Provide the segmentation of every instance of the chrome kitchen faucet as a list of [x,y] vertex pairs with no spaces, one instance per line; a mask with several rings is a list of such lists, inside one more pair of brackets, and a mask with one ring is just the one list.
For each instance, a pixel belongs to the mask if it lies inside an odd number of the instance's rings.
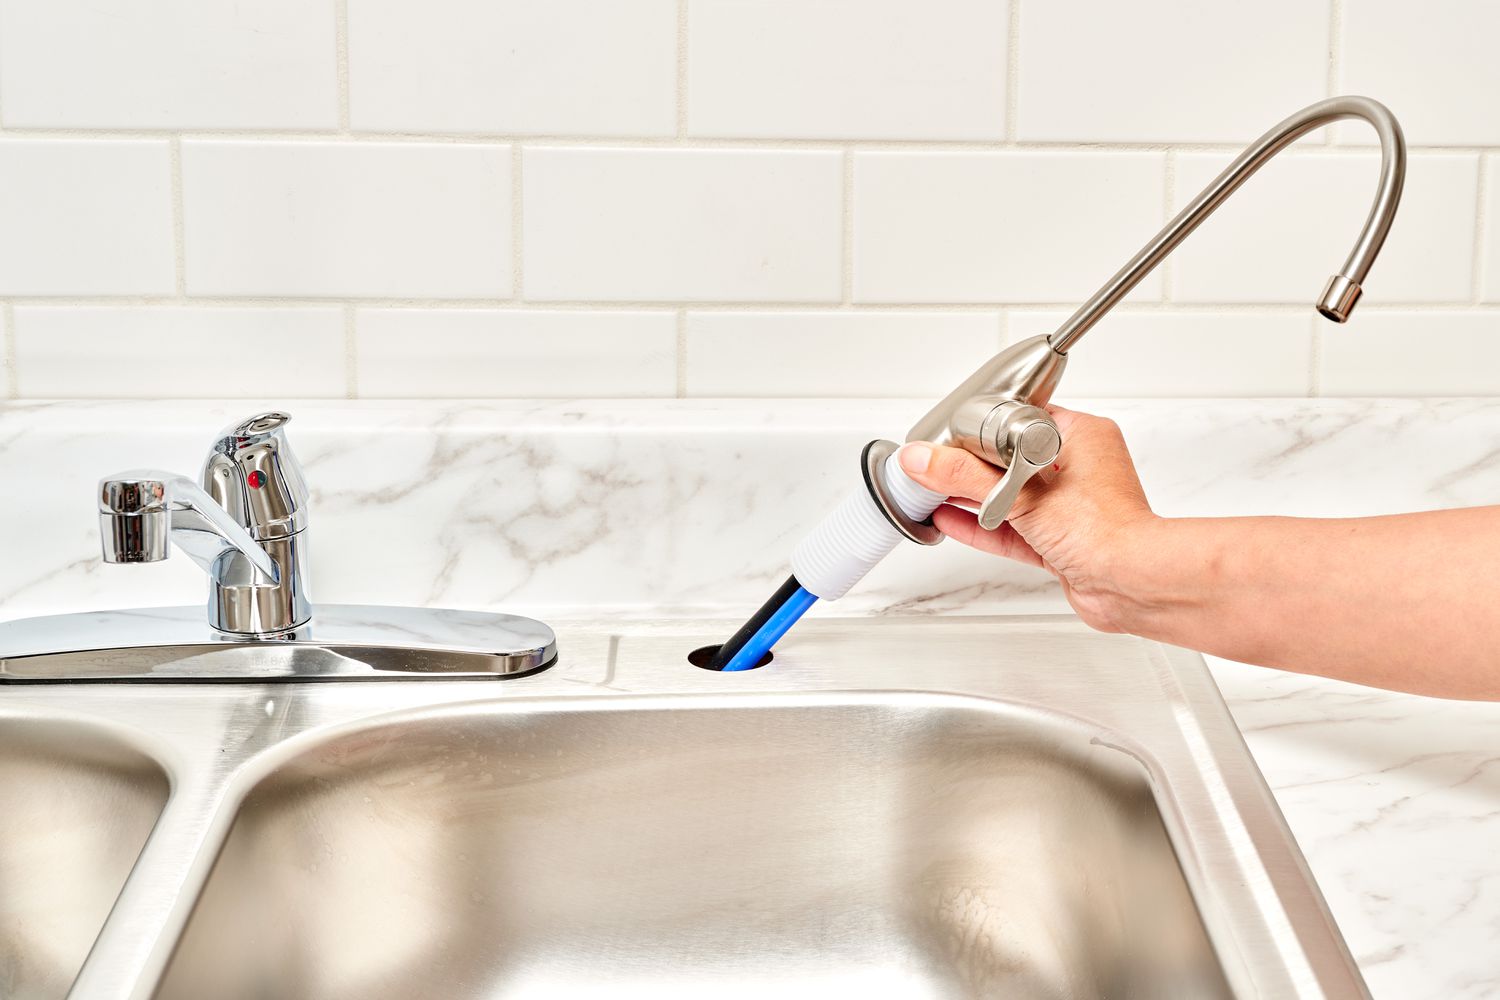
[[98,488],[99,526],[105,563],[144,563],[165,560],[175,544],[210,576],[206,615],[203,607],[154,607],[47,616],[0,623],[0,684],[58,680],[116,682],[274,681],[417,678],[475,679],[524,676],[550,666],[558,657],[554,632],[542,622],[510,614],[448,609],[310,603],[308,588],[308,488],[285,431],[290,415],[272,410],[233,424],[216,437],[197,483],[180,474],[156,470],[125,471],[103,478]]
[[167,558],[173,542],[206,571],[212,583],[207,618],[214,629],[231,634],[268,635],[286,631],[307,622],[313,613],[307,591],[307,485],[284,432],[290,415],[274,411],[257,415],[223,430],[203,465],[200,487],[184,476],[152,469],[117,473],[100,481],[99,523],[105,563],[151,563]]

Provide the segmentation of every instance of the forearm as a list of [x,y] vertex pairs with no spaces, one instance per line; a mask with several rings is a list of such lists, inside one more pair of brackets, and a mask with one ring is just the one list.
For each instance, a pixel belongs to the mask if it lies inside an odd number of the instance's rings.
[[1440,696],[1500,699],[1500,507],[1353,519],[1325,520],[1282,518],[1160,519],[1125,542],[1114,562],[1115,621],[1127,631],[1231,659]]

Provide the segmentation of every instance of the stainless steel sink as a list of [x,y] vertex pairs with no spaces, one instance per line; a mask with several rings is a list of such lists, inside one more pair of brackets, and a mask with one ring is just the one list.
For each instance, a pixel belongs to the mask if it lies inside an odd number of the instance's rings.
[[[48,685],[4,688],[5,706],[43,732],[61,711],[152,734],[174,793],[71,991],[74,998],[291,998],[674,996],[1121,998],[1367,997],[1359,976],[1199,657],[1134,639],[1093,634],[1071,619],[808,622],[763,670],[724,675],[689,666],[687,652],[726,633],[724,624],[670,623],[559,627],[559,664],[539,675],[503,681]],[[250,645],[223,655],[270,655]]]
[[913,997],[1225,997],[1229,995],[1140,765],[1067,723],[946,699],[909,695],[817,702],[593,708],[467,709],[382,725],[324,742],[283,765],[247,795],[159,995],[194,1000],[210,995],[345,998],[577,996],[591,985],[656,992],[664,976],[712,994],[826,996],[832,990],[896,992]]
[[62,997],[77,974],[166,801],[169,781],[164,770],[140,750],[94,725],[61,718],[46,721],[8,715],[0,707],[0,997],[12,999]]

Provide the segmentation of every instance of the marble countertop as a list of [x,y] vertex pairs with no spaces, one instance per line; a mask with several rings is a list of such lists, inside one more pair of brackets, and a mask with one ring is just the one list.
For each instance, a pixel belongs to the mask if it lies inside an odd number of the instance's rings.
[[1417,697],[1209,659],[1212,671],[1308,862],[1376,998],[1500,998],[1500,704],[1460,703]]
[[[785,576],[787,555],[801,532],[858,480],[858,447],[874,436],[898,437],[925,406],[917,401],[379,402],[276,404],[296,414],[290,432],[313,485],[313,588],[317,601],[502,609],[556,618],[644,615],[742,616]],[[1446,702],[1213,660],[1210,666],[1377,998],[1500,998],[1500,705]],[[1354,515],[1500,502],[1500,400],[1070,401],[1122,423],[1155,508],[1169,515]],[[0,406],[0,619],[95,608],[198,603],[204,583],[186,559],[139,567],[105,567],[99,562],[92,490],[102,473],[154,465],[193,474],[215,430],[258,408],[257,403],[181,402],[17,403]],[[905,545],[846,599],[819,614],[985,614],[1067,610],[1050,577],[948,545],[931,550]]]

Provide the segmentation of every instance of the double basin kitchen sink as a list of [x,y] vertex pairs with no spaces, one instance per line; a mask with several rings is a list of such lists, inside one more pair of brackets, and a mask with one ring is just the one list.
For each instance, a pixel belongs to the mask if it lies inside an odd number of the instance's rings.
[[[376,679],[130,682],[50,676],[48,657],[1,663],[0,768],[0,996],[8,998],[324,998],[696,997],[1335,998],[1368,996],[1305,864],[1199,656],[1128,637],[1097,635],[1070,618],[809,621],[763,669],[728,675],[691,666],[688,653],[730,631],[724,623],[632,622],[559,625],[557,664],[527,677],[450,680],[428,663]],[[268,642],[219,652],[244,661],[289,654]]]

